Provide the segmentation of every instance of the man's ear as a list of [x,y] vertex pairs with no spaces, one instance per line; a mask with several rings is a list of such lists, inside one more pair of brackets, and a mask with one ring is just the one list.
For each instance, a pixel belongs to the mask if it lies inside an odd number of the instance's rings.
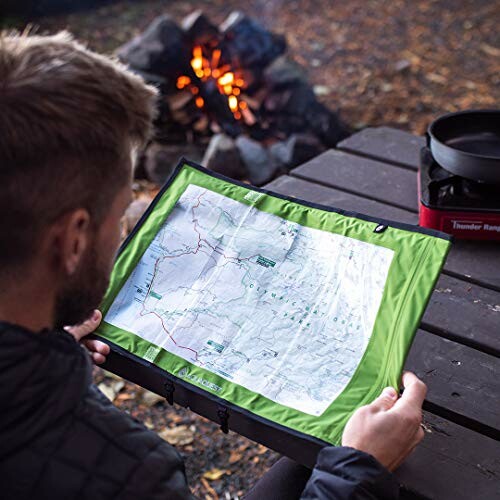
[[54,254],[58,256],[59,263],[63,268],[67,275],[72,275],[77,269],[90,242],[91,235],[90,232],[90,214],[86,209],[80,208],[67,214],[58,222],[54,228],[56,237],[53,240],[54,250]]

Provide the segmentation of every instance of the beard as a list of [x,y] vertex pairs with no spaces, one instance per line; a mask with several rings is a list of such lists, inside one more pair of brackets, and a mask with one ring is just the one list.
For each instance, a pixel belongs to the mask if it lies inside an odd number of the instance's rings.
[[55,320],[55,328],[61,328],[67,325],[76,325],[90,318],[92,312],[100,305],[109,283],[109,275],[110,271],[109,266],[100,260],[94,244],[88,251],[84,257],[80,265],[74,274],[66,280],[64,287],[59,291],[56,297],[55,310],[54,314]]

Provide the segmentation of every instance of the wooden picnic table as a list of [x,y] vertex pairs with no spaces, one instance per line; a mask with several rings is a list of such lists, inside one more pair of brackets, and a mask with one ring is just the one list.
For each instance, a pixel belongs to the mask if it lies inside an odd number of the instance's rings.
[[[424,409],[425,440],[396,472],[402,486],[402,498],[465,499],[500,499],[500,242],[469,242],[455,240],[407,358],[406,368],[415,372],[429,387]],[[328,151],[265,186],[277,192],[309,201],[392,220],[413,224],[418,224],[417,172],[420,148],[425,145],[425,139],[396,129],[382,127],[366,129],[341,142],[336,149]]]

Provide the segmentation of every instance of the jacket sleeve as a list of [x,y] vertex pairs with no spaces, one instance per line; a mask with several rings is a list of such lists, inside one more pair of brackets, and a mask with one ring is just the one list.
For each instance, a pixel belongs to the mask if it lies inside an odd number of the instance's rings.
[[[98,498],[111,498],[122,500],[193,500],[187,481],[184,463],[178,451],[155,433],[149,430],[142,424],[115,407],[94,385],[89,388],[89,405],[92,405],[87,422],[99,431],[104,448],[100,455],[99,466],[93,466],[101,475],[105,474],[114,478],[117,487],[112,494],[102,495]],[[89,494],[84,498],[97,498]],[[93,436],[94,441],[99,438]]]
[[128,480],[126,487],[120,496],[120,499],[127,500],[135,500],[139,499],[150,500],[195,500],[188,486],[183,462],[181,458],[174,448],[163,442],[152,448],[142,463],[134,472]]
[[319,453],[317,463],[301,497],[302,500],[322,499],[347,500],[373,500],[377,499],[390,500],[399,499],[399,485],[393,475],[378,462],[375,458],[368,454],[348,447],[326,447]]

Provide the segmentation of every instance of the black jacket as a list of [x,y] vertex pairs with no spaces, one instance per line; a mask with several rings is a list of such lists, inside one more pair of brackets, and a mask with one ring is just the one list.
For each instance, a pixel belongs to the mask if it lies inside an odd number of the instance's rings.
[[[92,384],[90,358],[69,334],[63,331],[45,331],[35,334],[19,327],[0,322],[0,495],[1,499],[30,500],[49,498],[54,500],[89,499],[167,499],[171,500],[192,498],[187,484],[183,462],[177,451],[155,434],[116,408]],[[347,448],[326,448],[320,454],[317,464],[303,494],[303,498],[364,499],[380,498],[387,499],[397,498],[398,488],[392,476],[369,455]]]

